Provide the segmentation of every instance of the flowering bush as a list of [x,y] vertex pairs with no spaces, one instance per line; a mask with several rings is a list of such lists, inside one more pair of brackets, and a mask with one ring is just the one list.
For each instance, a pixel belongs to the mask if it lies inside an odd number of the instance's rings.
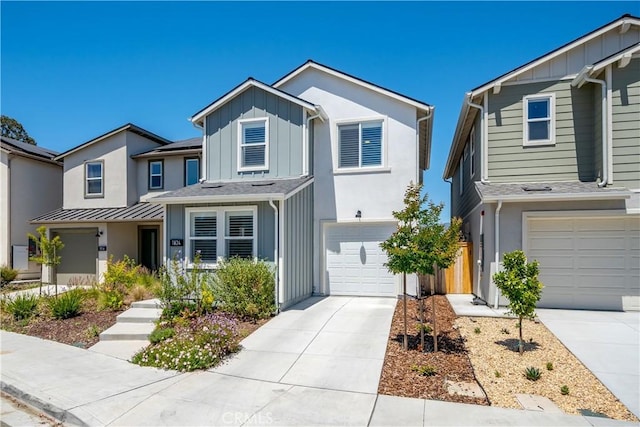
[[191,371],[199,369],[206,369],[216,365],[227,355],[238,350],[240,338],[237,321],[225,315],[217,314],[208,314],[192,320],[188,326],[179,330],[175,337],[164,340],[155,345],[150,346],[133,356],[132,362],[142,366],[150,366],[181,371]]

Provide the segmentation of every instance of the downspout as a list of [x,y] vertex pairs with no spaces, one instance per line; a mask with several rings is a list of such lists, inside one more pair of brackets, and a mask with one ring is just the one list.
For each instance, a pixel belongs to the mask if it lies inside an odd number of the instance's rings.
[[193,126],[198,129],[202,130],[203,134],[202,141],[202,149],[200,165],[200,172],[201,176],[199,182],[204,182],[206,179],[206,158],[207,160],[206,153],[206,116],[203,121],[203,125],[198,125],[197,122],[192,122]]
[[[486,179],[487,168],[487,164],[486,159],[488,159],[488,145],[487,141],[485,117],[484,118],[485,111],[485,107],[479,104],[476,104],[471,101],[471,94],[467,99],[467,106],[479,109],[480,113],[481,121],[481,147],[482,151],[481,172],[481,177],[480,182],[484,184],[489,183],[488,179]],[[485,104],[487,99],[485,94]]]
[[[499,242],[500,232],[499,234],[500,226],[500,211],[502,207],[502,200],[498,200],[498,204],[495,213],[494,227],[495,227],[494,233],[495,257],[496,274],[499,270],[499,253],[500,255],[499,246]],[[499,296],[498,290],[496,285],[494,301],[494,308],[496,309],[498,308]]]
[[309,134],[310,132],[310,125],[311,121],[317,118],[321,118],[321,114],[319,113],[306,119],[306,140],[303,146],[304,153],[303,156],[303,163],[304,161],[303,167],[302,176],[309,176],[309,153],[311,148],[310,145],[310,141],[311,139]]
[[417,184],[421,181],[420,178],[420,159],[419,150],[420,144],[419,146],[420,129],[419,127],[421,122],[430,119],[432,116],[434,107],[429,107],[425,116],[416,120],[416,158],[417,162],[416,175],[416,179],[415,183]]
[[609,152],[608,154],[607,122],[608,118],[607,109],[607,83],[603,80],[595,79],[585,76],[583,81],[602,85],[601,86],[601,98],[602,107],[601,105],[602,134],[601,138],[602,142],[602,179],[600,183],[598,183],[598,187],[606,187],[609,180],[608,173]]
[[272,199],[267,200],[269,204],[274,211],[274,236],[275,240],[274,249],[275,279],[275,291],[274,295],[276,311],[278,314],[279,310],[279,267],[278,258],[279,254],[278,252],[279,240],[278,242],[279,234],[278,226],[279,222],[279,212]]

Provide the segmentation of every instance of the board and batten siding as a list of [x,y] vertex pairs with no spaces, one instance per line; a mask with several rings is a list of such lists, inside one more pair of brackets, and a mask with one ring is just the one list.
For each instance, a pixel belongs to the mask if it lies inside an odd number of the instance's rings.
[[[473,208],[480,202],[480,198],[475,188],[475,182],[481,180],[481,135],[480,118],[478,114],[476,118],[473,130],[474,134],[475,155],[474,156],[474,175],[472,178],[470,173],[471,165],[471,147],[467,148],[468,155],[463,164],[463,191],[460,195],[460,161],[458,158],[456,171],[452,178],[451,189],[452,198],[451,203],[451,213],[452,217],[459,217],[464,219]],[[470,144],[470,138],[468,138],[466,144]],[[464,159],[464,149],[461,157]]]
[[168,246],[171,239],[183,239],[185,244],[183,247],[168,247],[166,251],[168,260],[176,259],[180,260],[184,259],[184,252],[186,247],[185,222],[187,220],[185,214],[185,208],[192,207],[203,207],[222,208],[234,206],[257,206],[257,236],[258,258],[270,262],[274,262],[274,249],[275,235],[274,212],[267,202],[252,202],[254,203],[210,204],[167,205],[166,222],[167,235],[165,241]]
[[[504,86],[498,95],[489,94],[488,123],[489,129],[489,165],[488,178],[492,182],[573,181],[578,180],[588,182],[595,181],[594,154],[594,105],[593,87],[572,88],[569,81],[556,81]],[[523,147],[523,96],[543,93],[555,93],[555,124],[556,132],[555,145]]]
[[632,189],[640,189],[640,59],[634,59],[624,68],[619,69],[613,65],[612,88],[612,108],[613,158],[613,185],[622,186]]
[[[255,177],[257,178],[297,177],[302,174],[303,110],[301,106],[276,96],[256,87],[251,87],[206,117],[206,125],[207,181],[221,181]],[[238,120],[268,117],[269,139],[269,169],[263,172],[238,172]]]
[[282,303],[282,309],[310,296],[313,288],[313,183],[284,202],[284,248],[283,258],[284,276],[282,281],[284,288],[284,299]]

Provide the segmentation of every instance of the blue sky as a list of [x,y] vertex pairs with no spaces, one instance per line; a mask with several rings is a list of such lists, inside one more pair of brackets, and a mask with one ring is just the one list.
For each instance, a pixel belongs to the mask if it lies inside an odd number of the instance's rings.
[[[640,15],[640,2],[392,2],[287,2],[229,3],[207,2],[1,2],[0,111],[20,121],[39,145],[62,152],[129,121],[169,139],[183,139],[199,135],[187,118],[250,76],[270,84],[308,58],[436,106],[431,167],[425,175],[425,189],[434,201],[449,204],[449,186],[441,177],[464,93],[487,81],[627,13]],[[448,218],[448,205],[442,217]]]

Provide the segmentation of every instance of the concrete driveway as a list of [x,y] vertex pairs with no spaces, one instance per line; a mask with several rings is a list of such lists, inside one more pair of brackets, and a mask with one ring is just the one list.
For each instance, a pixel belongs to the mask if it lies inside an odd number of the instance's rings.
[[333,390],[376,394],[384,358],[390,326],[396,302],[394,298],[348,297],[333,296],[325,298],[313,297],[283,312],[242,341],[243,350],[212,372],[248,379]]
[[540,319],[585,366],[624,404],[637,416],[640,417],[640,312],[614,312],[540,309],[537,312]]

